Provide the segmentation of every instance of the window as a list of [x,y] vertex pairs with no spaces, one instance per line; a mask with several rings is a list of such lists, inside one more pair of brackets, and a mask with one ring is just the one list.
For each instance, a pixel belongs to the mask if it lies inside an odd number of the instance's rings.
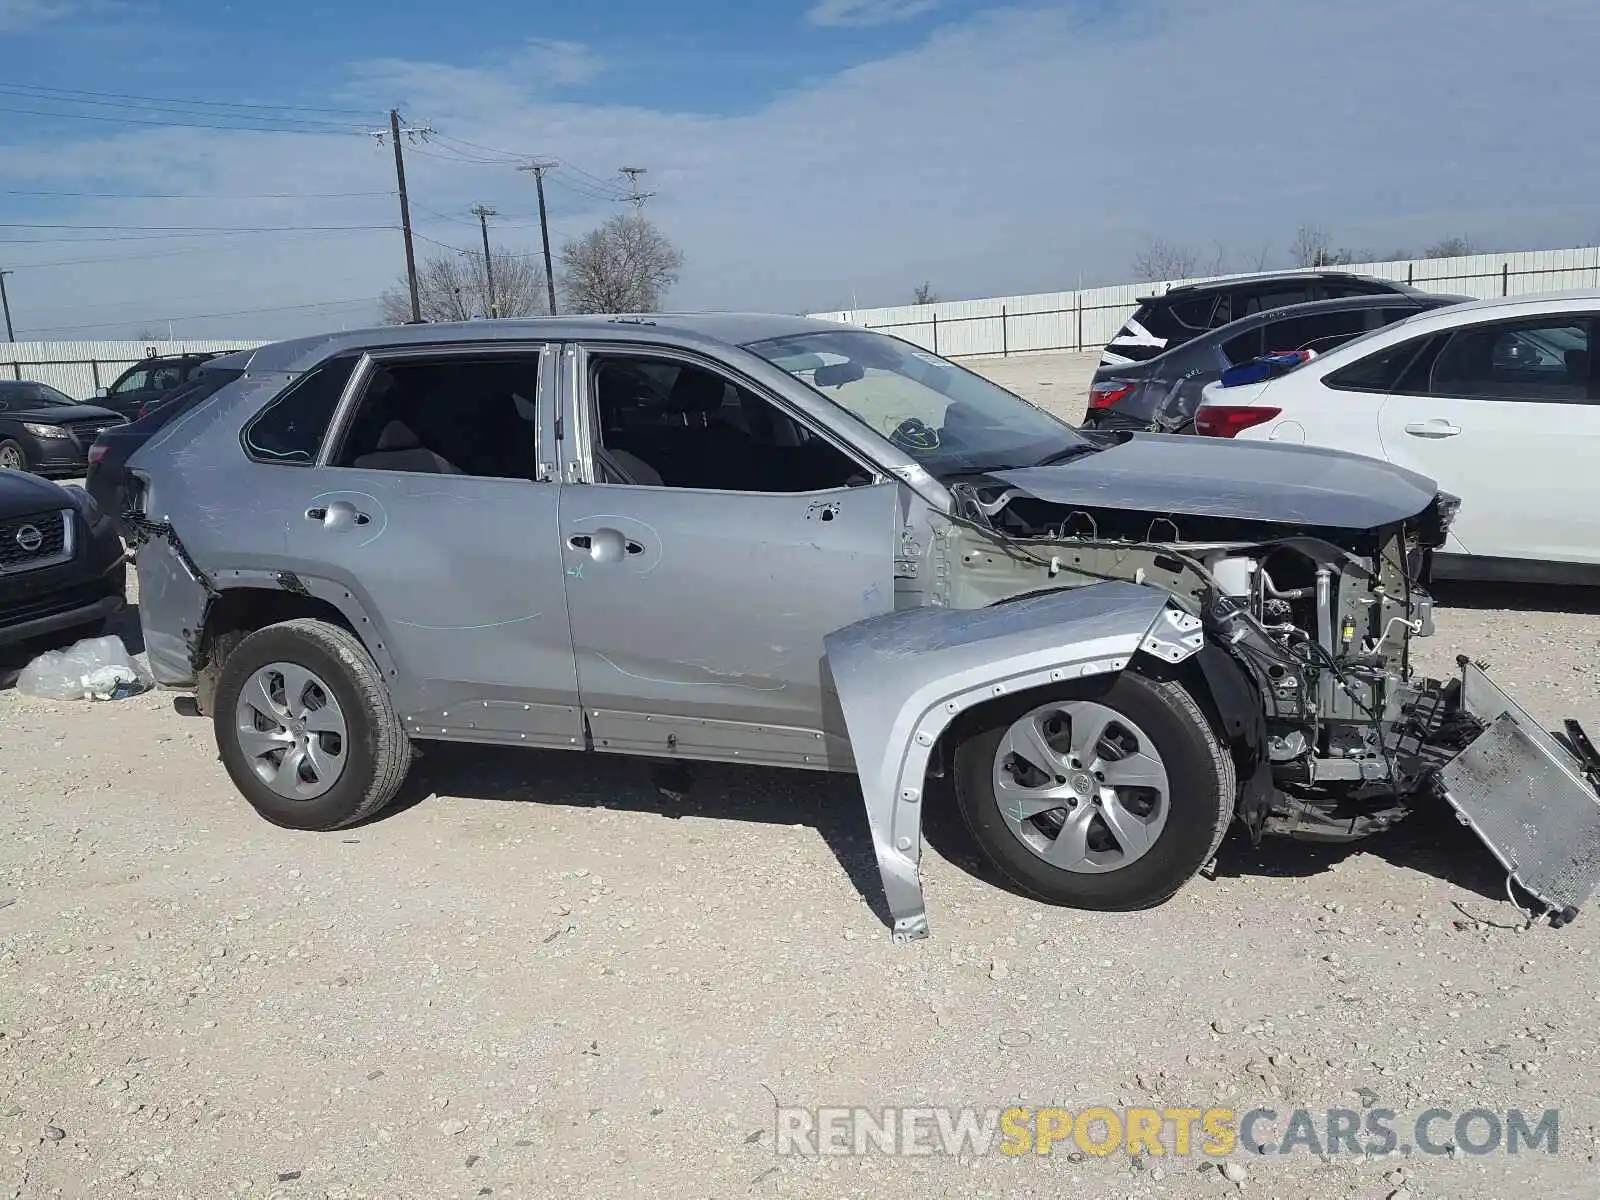
[[117,381],[111,390],[112,394],[121,394],[143,389],[147,387],[151,372],[148,367],[133,369]]
[[1263,354],[1263,328],[1258,326],[1223,343],[1222,350],[1229,363],[1236,366],[1252,361]]
[[1368,314],[1365,310],[1353,311],[1318,313],[1293,317],[1269,323],[1263,335],[1267,353],[1307,349],[1323,352],[1345,342],[1366,330]]
[[67,406],[79,403],[63,393],[47,385],[25,381],[14,383],[0,382],[0,411]]
[[1072,427],[977,374],[901,340],[868,331],[840,329],[761,341],[746,346],[809,386],[846,413],[915,458],[935,476],[949,476],[1036,465],[1092,449],[1092,445]]
[[1213,310],[1217,299],[1212,295],[1203,295],[1173,303],[1168,310],[1172,321],[1182,330],[1191,336],[1210,327]]
[[838,448],[753,391],[706,367],[663,358],[596,354],[590,358],[589,388],[596,431],[596,482],[769,493],[816,491],[868,483],[873,475]]
[[163,397],[138,419],[137,428],[153,431],[159,429],[178,417],[193,410],[227,384],[241,377],[243,370],[218,368],[213,370],[195,373],[190,382],[167,397]]
[[1323,295],[1327,298],[1338,298],[1370,295],[1380,293],[1389,289],[1382,285],[1356,279],[1325,282],[1322,286]]
[[1527,401],[1588,403],[1598,401],[1590,349],[1590,320],[1581,316],[1555,316],[1529,321],[1497,323],[1465,327],[1452,333],[1434,361],[1429,382],[1429,393],[1437,395],[1494,398]]
[[1219,328],[1232,322],[1232,297],[1226,293],[1218,298],[1209,322],[1209,328]]
[[258,461],[307,465],[313,463],[342,393],[357,360],[357,356],[342,356],[325,362],[305,373],[267,406],[244,430],[243,439],[247,454]]
[[403,358],[378,364],[367,381],[332,465],[357,469],[529,480],[537,479],[536,406],[540,360],[533,354]]
[[1296,304],[1308,302],[1312,299],[1310,285],[1281,285],[1267,289],[1242,293],[1235,296],[1234,314],[1236,319],[1255,313]]
[[152,389],[161,390],[168,390],[179,385],[183,379],[183,369],[179,364],[160,366],[151,372],[149,385]]
[[1407,369],[1417,358],[1419,353],[1434,338],[1424,337],[1400,342],[1362,358],[1351,365],[1329,374],[1323,381],[1327,386],[1343,390],[1389,393],[1398,391],[1403,375],[1408,374]]

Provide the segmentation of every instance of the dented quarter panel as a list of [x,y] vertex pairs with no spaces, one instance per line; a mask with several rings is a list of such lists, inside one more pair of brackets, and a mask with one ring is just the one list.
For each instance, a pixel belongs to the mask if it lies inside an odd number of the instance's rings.
[[1108,582],[1042,594],[974,611],[926,607],[898,611],[840,628],[826,636],[827,657],[848,729],[897,940],[926,936],[927,928],[918,870],[924,777],[936,741],[952,720],[974,705],[1025,690],[1123,670],[1170,604],[1166,592],[1129,583]]

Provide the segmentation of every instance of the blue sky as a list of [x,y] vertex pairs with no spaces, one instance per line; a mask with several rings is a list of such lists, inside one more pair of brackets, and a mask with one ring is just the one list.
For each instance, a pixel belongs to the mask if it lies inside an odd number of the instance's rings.
[[[530,180],[512,169],[519,155],[559,158],[550,189],[557,245],[617,211],[618,165],[649,166],[650,214],[683,246],[687,267],[671,301],[682,307],[820,309],[903,302],[924,278],[946,297],[1023,293],[1128,279],[1131,259],[1154,236],[1238,267],[1283,260],[1298,225],[1315,222],[1348,247],[1384,251],[1458,234],[1498,248],[1596,244],[1600,164],[1571,114],[1600,111],[1600,6],[1589,0],[1342,0],[1075,0],[997,4],[976,0],[641,0],[439,3],[207,4],[189,0],[0,0],[0,266],[8,267],[20,336],[118,337],[173,321],[178,334],[278,336],[368,320],[401,267],[390,153],[364,136],[392,104],[440,134],[407,158],[423,252],[473,244],[472,203],[498,207],[495,239],[521,252],[538,245]],[[67,89],[187,101],[169,106],[65,96]]]

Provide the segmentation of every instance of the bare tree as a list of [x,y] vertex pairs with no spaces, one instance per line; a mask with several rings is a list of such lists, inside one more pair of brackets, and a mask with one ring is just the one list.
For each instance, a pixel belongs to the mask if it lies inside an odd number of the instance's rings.
[[1446,236],[1423,250],[1423,258],[1433,259],[1466,256],[1474,254],[1475,248],[1466,236]]
[[651,222],[640,213],[616,215],[582,237],[567,243],[560,252],[561,268],[559,283],[566,311],[580,313],[657,312],[667,292],[676,281],[683,262],[682,252]]
[[1332,247],[1330,236],[1324,228],[1309,224],[1301,226],[1290,246],[1291,259],[1297,267],[1321,267],[1349,265],[1358,261],[1364,261],[1363,251]]
[[940,299],[929,281],[925,281],[915,287],[913,303],[917,305],[931,305],[939,303]]
[[[497,248],[493,252],[494,297],[492,306],[482,252],[439,253],[432,256],[419,265],[418,280],[422,319],[431,322],[450,322],[488,316],[496,306],[503,317],[546,315],[548,308],[541,260],[532,255]],[[407,283],[403,277],[380,297],[381,317],[388,324],[404,324],[412,318]]]
[[1138,278],[1147,281],[1159,281],[1192,277],[1197,268],[1198,256],[1193,249],[1157,238],[1150,241],[1132,260],[1131,267]]

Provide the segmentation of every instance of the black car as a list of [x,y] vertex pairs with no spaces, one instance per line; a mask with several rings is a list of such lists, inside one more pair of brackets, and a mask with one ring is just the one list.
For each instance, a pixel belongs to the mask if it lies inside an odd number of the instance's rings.
[[1102,369],[1150,359],[1202,334],[1254,314],[1298,304],[1347,297],[1377,295],[1417,297],[1424,294],[1404,283],[1338,271],[1296,271],[1242,276],[1174,287],[1162,295],[1140,298],[1138,309],[1106,347],[1099,364]]
[[59,485],[15,470],[0,470],[0,648],[66,631],[83,637],[98,634],[124,608],[126,571],[123,547],[112,521],[83,489]]
[[46,385],[34,382],[0,380],[0,467],[43,475],[80,476],[86,468],[86,450],[101,432],[125,421],[119,414],[99,406],[81,403]]
[[197,352],[181,355],[150,357],[130,367],[107,388],[98,389],[95,401],[131,420],[141,415],[146,409],[189,382],[203,365],[218,356],[218,352]]
[[133,421],[113,426],[101,433],[88,450],[85,487],[101,508],[118,522],[127,506],[127,463],[130,457],[160,429],[197,407],[222,387],[242,375],[252,353],[248,351],[213,359],[201,365],[189,382],[152,405],[144,415]]
[[1425,310],[1461,302],[1461,297],[1413,293],[1404,295],[1380,294],[1298,304],[1259,312],[1200,335],[1144,361],[1098,367],[1090,390],[1089,405],[1083,424],[1086,428],[1188,432],[1201,401],[1202,388],[1220,378],[1225,370],[1273,353],[1306,350],[1322,353],[1371,330],[1397,322]]

